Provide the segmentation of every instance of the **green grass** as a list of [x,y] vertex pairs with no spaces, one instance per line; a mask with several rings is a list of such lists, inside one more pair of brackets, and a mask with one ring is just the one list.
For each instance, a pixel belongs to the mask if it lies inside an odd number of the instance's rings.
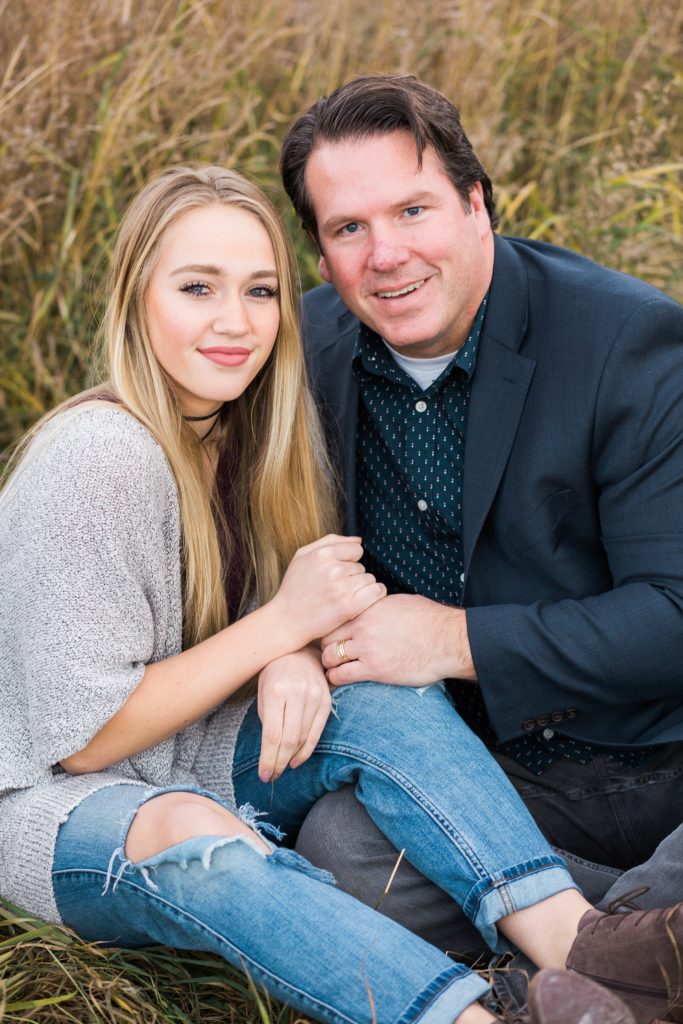
[[202,953],[184,953],[160,947],[136,951],[103,948],[80,941],[72,932],[34,920],[6,904],[0,903],[0,1021],[42,1024],[98,1024],[105,1021],[120,1024],[218,1024],[291,1024],[300,1019],[290,1010],[271,1001],[242,975],[216,956]]

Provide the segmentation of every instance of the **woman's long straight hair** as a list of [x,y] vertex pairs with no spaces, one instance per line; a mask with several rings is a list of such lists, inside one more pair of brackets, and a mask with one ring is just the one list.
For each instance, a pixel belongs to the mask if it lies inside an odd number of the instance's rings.
[[[306,382],[298,313],[298,276],[292,251],[277,213],[260,189],[237,173],[217,166],[172,168],[147,184],[132,202],[121,223],[113,253],[109,278],[108,301],[99,333],[101,385],[70,400],[40,421],[19,446],[21,453],[41,424],[67,407],[91,398],[112,397],[148,429],[166,454],[177,484],[180,511],[184,589],[184,644],[190,647],[229,624],[224,582],[230,568],[225,563],[237,549],[243,552],[243,583],[238,603],[242,611],[251,598],[263,603],[275,594],[287,565],[298,547],[337,527],[334,489],[315,410]],[[164,234],[179,217],[195,208],[219,204],[238,207],[252,214],[265,228],[272,244],[279,281],[280,324],[275,345],[264,367],[239,398],[225,405],[218,428],[211,435],[219,444],[219,460],[230,452],[232,488],[229,506],[240,518],[227,514],[217,488],[208,489],[200,440],[184,420],[173,382],[157,361],[150,342],[146,316],[146,294]]]

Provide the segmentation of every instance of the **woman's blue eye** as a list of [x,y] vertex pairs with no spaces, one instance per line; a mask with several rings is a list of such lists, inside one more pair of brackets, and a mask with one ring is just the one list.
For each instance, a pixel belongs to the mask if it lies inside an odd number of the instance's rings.
[[258,298],[268,298],[277,297],[279,293],[278,289],[276,287],[268,285],[259,285],[249,289],[249,295]]
[[185,293],[193,295],[206,295],[208,292],[208,285],[202,282],[192,282],[181,286],[180,290]]

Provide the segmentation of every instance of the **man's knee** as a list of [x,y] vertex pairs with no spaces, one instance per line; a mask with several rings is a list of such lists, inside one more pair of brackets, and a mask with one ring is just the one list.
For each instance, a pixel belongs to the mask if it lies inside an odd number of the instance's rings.
[[256,833],[235,815],[210,798],[184,791],[176,791],[162,794],[147,801],[139,808],[128,831],[125,846],[126,857],[135,863],[144,860],[172,846],[194,837],[203,835],[233,837],[243,836],[267,854],[271,850]]
[[393,864],[398,854],[372,821],[356,797],[352,786],[345,786],[336,791],[325,795],[312,808],[302,826],[296,844],[296,850],[312,863],[333,873],[339,886],[371,906],[382,892],[388,879],[378,867],[380,862]]
[[325,795],[310,811],[300,831],[296,846],[297,851],[314,864],[331,872],[340,888],[416,933],[439,948],[459,952],[478,951],[483,946],[481,938],[456,904],[440,889],[422,875],[406,861],[379,830],[357,799],[353,787],[346,786],[336,792]]

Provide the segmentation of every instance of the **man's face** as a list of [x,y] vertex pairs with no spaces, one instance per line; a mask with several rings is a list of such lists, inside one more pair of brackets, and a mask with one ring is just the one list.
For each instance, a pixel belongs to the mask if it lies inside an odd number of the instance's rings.
[[431,146],[424,150],[422,168],[418,169],[415,142],[406,130],[361,139],[321,144],[312,151],[306,167],[306,184],[316,219],[322,254],[319,265],[322,278],[334,285],[343,300],[356,316],[402,354],[417,357],[431,357],[455,351],[464,343],[478,308],[488,288],[493,268],[493,235],[479,184],[471,190],[469,213]]

